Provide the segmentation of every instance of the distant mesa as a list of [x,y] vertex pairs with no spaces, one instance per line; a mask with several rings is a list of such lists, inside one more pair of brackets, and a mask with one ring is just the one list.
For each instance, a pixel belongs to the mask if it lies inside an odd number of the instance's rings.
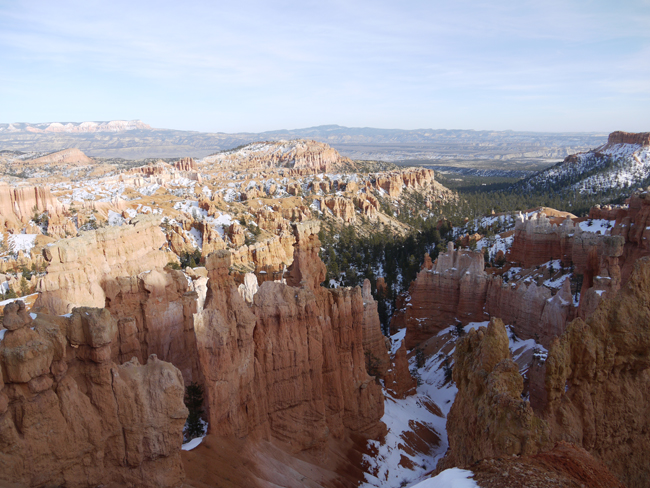
[[636,133],[632,133],[621,131],[615,131],[610,134],[608,138],[607,147],[617,144],[636,144],[644,146],[650,146],[650,132]]
[[25,161],[25,163],[32,165],[51,164],[88,164],[93,162],[93,160],[87,156],[80,150],[76,148],[70,148],[56,152],[34,159]]
[[[58,122],[33,124],[29,123],[18,123],[10,124],[3,129],[7,132],[21,132],[23,131],[33,133],[84,133],[107,132],[121,132],[135,130],[151,130],[151,126],[142,122],[141,120],[133,120],[129,121],[121,120],[116,120],[112,121],[71,123],[62,123]],[[3,130],[0,126],[0,131]]]

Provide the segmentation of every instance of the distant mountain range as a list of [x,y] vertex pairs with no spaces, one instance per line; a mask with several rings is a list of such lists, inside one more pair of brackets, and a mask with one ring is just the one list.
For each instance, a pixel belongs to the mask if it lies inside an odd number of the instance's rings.
[[152,130],[151,126],[139,120],[126,121],[118,120],[113,121],[101,122],[84,122],[80,123],[68,122],[39,123],[35,124],[25,123],[0,124],[0,133],[15,133],[19,132],[38,133],[84,133],[107,132],[121,132],[141,129],[146,130]]
[[375,159],[393,161],[432,161],[441,160],[439,164],[448,164],[448,160],[478,160],[503,161],[527,159],[557,159],[601,145],[607,140],[605,133],[547,133],[503,131],[445,130],[422,129],[412,130],[365,128],[351,128],[335,125],[330,125],[290,130],[277,130],[258,133],[207,133],[153,128],[139,120],[135,121],[27,123],[0,124],[0,150],[25,151],[53,151],[74,146],[94,157],[138,159],[149,157],[176,157],[189,155],[199,157],[252,142],[298,139],[311,139],[330,144],[345,156],[355,159]]

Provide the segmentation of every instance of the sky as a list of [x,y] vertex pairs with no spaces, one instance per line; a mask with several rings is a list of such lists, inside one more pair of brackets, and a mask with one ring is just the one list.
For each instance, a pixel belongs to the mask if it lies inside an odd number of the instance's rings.
[[471,1],[467,0],[385,1],[173,1],[62,1],[0,0],[0,122],[71,122],[140,119],[154,127],[213,132],[254,132],[335,124],[353,127],[602,132],[650,130],[650,0],[594,1]]

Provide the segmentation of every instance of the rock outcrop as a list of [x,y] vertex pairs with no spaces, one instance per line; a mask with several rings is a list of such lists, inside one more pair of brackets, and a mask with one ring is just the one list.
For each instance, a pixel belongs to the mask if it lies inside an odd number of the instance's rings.
[[329,443],[339,442],[353,434],[374,436],[382,432],[383,397],[380,386],[366,371],[364,336],[369,347],[376,348],[376,338],[371,329],[380,330],[379,320],[369,303],[365,304],[361,288],[328,290],[320,287],[325,275],[324,266],[318,257],[317,222],[295,223],[296,247],[292,265],[286,276],[287,284],[264,281],[252,298],[252,306],[248,306],[228,272],[232,262],[230,250],[219,251],[209,256],[206,265],[210,276],[208,297],[203,312],[195,316],[195,330],[200,366],[205,382],[211,433],[225,437],[261,439],[280,444],[292,454],[300,452],[322,454]]
[[606,466],[580,447],[564,442],[558,442],[553,449],[535,455],[515,457],[509,456],[503,456],[483,460],[473,466],[469,467],[474,474],[473,479],[480,487],[495,488],[527,487],[532,488],[553,488],[564,487],[579,488],[583,487],[596,488],[625,488],[623,484],[608,470]]
[[395,321],[408,327],[405,341],[407,350],[459,320],[463,323],[485,320],[484,306],[488,287],[488,277],[484,270],[484,259],[482,253],[454,249],[453,243],[449,243],[448,252],[440,255],[436,261],[428,266],[426,255],[424,269],[420,271],[411,286],[408,300],[401,312],[395,314]]
[[531,395],[533,407],[521,398],[524,383],[517,366],[510,358],[506,332],[500,319],[493,319],[488,328],[473,330],[457,343],[453,376],[459,391],[448,417],[449,452],[438,467],[467,466],[483,459],[515,454],[546,456],[554,444],[563,441],[584,448],[599,462],[603,463],[625,486],[633,488],[646,486],[650,468],[647,461],[650,440],[648,436],[650,405],[650,315],[647,304],[650,293],[650,257],[638,260],[630,280],[616,295],[601,302],[595,312],[585,320],[577,317],[560,337],[554,340],[545,363],[531,378],[532,383],[542,377],[544,394]]
[[80,237],[63,240],[47,248],[49,260],[48,274],[39,280],[37,290],[40,294],[35,306],[54,314],[68,313],[77,305],[105,307],[107,295],[105,288],[107,284],[121,277],[134,277],[145,271],[163,267],[176,258],[173,254],[158,250],[166,244],[166,239],[159,226],[159,221],[156,217],[138,216],[130,224],[117,227],[108,227],[85,233]]
[[544,418],[549,422],[552,439],[569,441],[581,445],[600,459],[630,488],[646,486],[650,471],[646,454],[650,449],[650,438],[647,433],[650,429],[650,317],[647,304],[650,296],[650,258],[643,258],[637,262],[631,278],[614,298],[602,302],[594,313],[585,320],[579,318],[570,324],[565,334],[552,345],[546,365],[546,387],[548,403],[544,409]]
[[548,426],[535,416],[529,402],[521,399],[524,383],[517,365],[510,357],[508,336],[502,321],[493,318],[488,327],[473,329],[457,343],[454,358],[453,378],[458,388],[458,393],[447,417],[447,426],[449,441],[449,449],[439,468],[470,465],[480,460],[505,455],[526,455],[536,453],[548,439]]
[[337,151],[326,144],[320,142],[305,140],[292,140],[294,141],[261,142],[250,144],[238,150],[222,153],[203,159],[207,162],[217,162],[225,168],[241,169],[266,168],[276,168],[280,167],[289,168],[296,172],[329,172],[339,167],[346,159],[341,157]]
[[43,165],[50,164],[57,165],[80,164],[89,164],[93,162],[93,160],[87,156],[80,150],[76,148],[69,148],[71,149],[66,149],[56,152],[31,160],[25,161],[25,164],[34,165]]
[[[1,228],[18,233],[27,225],[35,213],[40,214],[46,211],[50,220],[59,223],[64,215],[64,207],[57,199],[52,196],[49,187],[11,187],[5,184],[0,183],[0,224]],[[40,230],[33,231],[40,233]]]
[[607,145],[608,146],[616,144],[636,144],[646,146],[650,146],[650,132],[640,133],[630,133],[622,131],[616,131],[609,134]]
[[182,158],[174,163],[173,167],[180,171],[196,171],[197,167],[196,163],[193,158],[189,157],[185,157],[187,158]]
[[82,487],[111,484],[122,486],[179,487],[184,476],[180,457],[181,433],[187,414],[183,401],[183,379],[175,367],[151,355],[144,366],[135,359],[120,366],[111,361],[112,348],[117,346],[118,325],[106,310],[85,308],[75,309],[69,317],[39,315],[33,321],[21,301],[5,306],[3,326],[7,329],[0,344],[0,359],[2,374],[0,382],[0,481],[25,486],[59,486]]

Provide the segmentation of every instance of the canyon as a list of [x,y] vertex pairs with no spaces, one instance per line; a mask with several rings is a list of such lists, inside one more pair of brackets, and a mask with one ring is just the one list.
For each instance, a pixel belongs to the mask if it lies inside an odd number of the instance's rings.
[[[325,143],[309,140],[256,143],[203,158],[108,166],[76,150],[9,160],[26,178],[11,177],[0,188],[2,292],[22,295],[4,301],[0,345],[0,481],[17,487],[66,486],[313,486],[334,487],[407,486],[450,469],[467,469],[481,486],[507,486],[528,480],[531,486],[643,486],[647,477],[649,360],[647,301],[650,291],[650,188],[634,190],[623,204],[596,206],[584,218],[547,208],[493,215],[453,227],[436,212],[461,198],[440,184],[430,168],[385,168],[345,158]],[[389,288],[380,268],[371,269],[352,287],[340,286],[321,258],[328,234],[384,235],[395,240],[410,235],[414,219],[429,220],[450,242],[429,245],[413,282],[404,284],[382,332]],[[185,444],[186,389],[198,384],[203,390],[203,435]],[[645,144],[644,134],[612,133],[610,144]],[[48,172],[56,172],[61,180],[52,183]]]

